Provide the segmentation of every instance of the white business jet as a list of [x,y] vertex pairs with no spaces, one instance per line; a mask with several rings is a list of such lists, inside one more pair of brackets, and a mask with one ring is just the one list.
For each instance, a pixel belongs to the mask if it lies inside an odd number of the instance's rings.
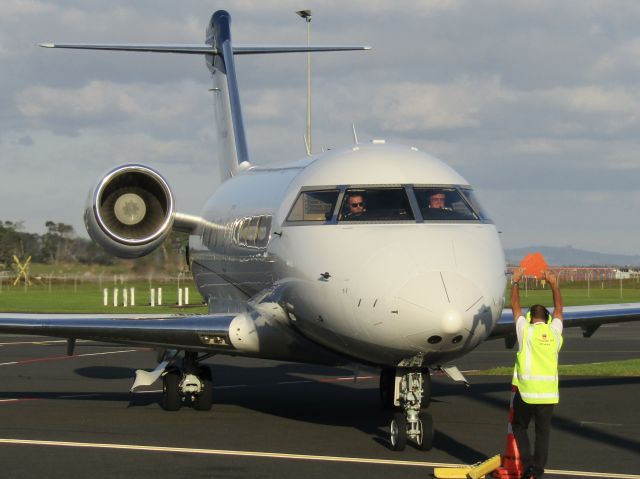
[[[134,259],[156,249],[173,229],[190,233],[189,258],[196,284],[209,306],[209,315],[173,317],[127,316],[23,315],[1,314],[0,332],[67,337],[69,355],[77,338],[148,346],[167,351],[154,372],[139,372],[134,387],[163,378],[162,406],[173,411],[186,404],[203,411],[212,407],[211,371],[200,363],[216,353],[334,365],[356,362],[379,368],[382,405],[391,409],[390,438],[392,449],[403,449],[409,439],[426,451],[433,446],[433,418],[425,411],[430,399],[430,369],[442,367],[455,379],[462,375],[450,364],[489,338],[504,338],[509,347],[516,341],[511,311],[504,312],[505,262],[496,227],[480,206],[469,183],[447,164],[415,148],[388,144],[380,140],[310,156],[298,162],[273,168],[253,166],[249,157],[234,66],[235,55],[287,52],[310,52],[369,49],[355,46],[232,46],[229,13],[220,10],[212,15],[204,45],[48,44],[44,47],[203,54],[212,76],[222,182],[197,217],[178,213],[168,182],[154,169],[138,164],[120,166],[102,177],[90,195],[84,218],[91,237],[116,256]],[[640,304],[612,307],[566,308],[565,325],[581,327],[589,337],[601,323],[640,320]]]

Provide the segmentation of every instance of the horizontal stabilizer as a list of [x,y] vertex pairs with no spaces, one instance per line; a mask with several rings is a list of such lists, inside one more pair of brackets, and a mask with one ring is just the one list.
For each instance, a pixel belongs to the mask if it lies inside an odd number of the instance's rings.
[[[220,53],[212,45],[204,44],[93,44],[68,43],[42,43],[38,45],[45,48],[59,48],[116,51],[151,52],[168,53],[199,54],[210,54],[217,55]],[[370,50],[371,46],[342,45],[328,46],[318,46],[296,45],[287,46],[281,45],[242,45],[233,47],[233,55],[281,53],[318,52],[343,51]]]

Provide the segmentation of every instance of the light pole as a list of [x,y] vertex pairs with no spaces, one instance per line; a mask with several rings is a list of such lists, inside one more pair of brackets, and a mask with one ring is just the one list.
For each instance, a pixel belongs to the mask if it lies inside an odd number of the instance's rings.
[[[311,53],[307,51],[307,131],[306,135],[307,153],[310,155],[312,151],[311,116]],[[312,11],[308,9],[306,10],[297,11],[296,14],[305,20],[307,25],[307,47],[310,47],[310,26],[312,15]]]

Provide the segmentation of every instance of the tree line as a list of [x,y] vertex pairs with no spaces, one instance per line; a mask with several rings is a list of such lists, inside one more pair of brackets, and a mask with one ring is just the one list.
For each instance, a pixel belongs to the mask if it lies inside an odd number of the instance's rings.
[[[109,265],[124,261],[114,257],[108,253],[100,246],[91,240],[77,236],[72,225],[59,222],[45,221],[46,232],[41,234],[25,232],[23,222],[0,220],[0,267],[8,268],[13,262],[14,255],[23,260],[30,256],[33,262],[51,264],[74,263]],[[174,267],[182,259],[184,250],[188,242],[188,236],[181,233],[172,233],[159,249],[144,259],[135,261],[148,265],[154,264],[160,267]]]

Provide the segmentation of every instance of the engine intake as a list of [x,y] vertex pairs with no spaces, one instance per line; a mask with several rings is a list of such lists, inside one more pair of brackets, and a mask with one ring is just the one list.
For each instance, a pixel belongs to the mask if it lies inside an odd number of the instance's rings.
[[106,174],[98,183],[97,187],[90,192],[85,212],[85,222],[89,235],[110,253],[123,258],[136,258],[148,254],[157,248],[170,233],[175,214],[173,194],[166,180],[155,170],[143,165],[132,164],[120,166]]

